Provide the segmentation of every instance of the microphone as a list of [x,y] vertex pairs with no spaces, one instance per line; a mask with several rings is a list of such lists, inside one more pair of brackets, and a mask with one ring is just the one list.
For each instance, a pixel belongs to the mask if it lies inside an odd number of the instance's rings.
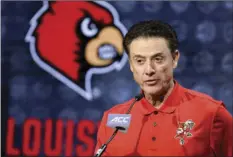
[[[126,132],[129,126],[130,122],[130,121],[127,120],[130,119],[131,121],[131,115],[129,115],[130,112],[135,103],[143,98],[144,95],[142,93],[140,94],[136,96],[135,96],[134,100],[130,106],[127,112],[125,113],[127,114],[111,114],[108,116],[108,120],[107,125],[112,126],[110,127],[114,127],[116,128],[112,135],[107,141],[107,142],[100,147],[97,151],[95,155],[95,157],[100,157],[106,149],[108,144],[109,144],[116,135],[119,130],[123,132]],[[122,122],[126,124],[123,124],[118,120],[122,121],[124,121]],[[112,119],[110,120],[110,118],[114,118]],[[111,121],[112,120],[113,120],[112,124]],[[117,123],[118,121],[118,125]]]

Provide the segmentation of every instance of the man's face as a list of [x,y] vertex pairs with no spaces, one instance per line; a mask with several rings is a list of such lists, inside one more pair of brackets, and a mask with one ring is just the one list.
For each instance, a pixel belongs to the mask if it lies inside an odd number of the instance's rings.
[[135,81],[137,82],[145,94],[154,95],[160,95],[168,89],[170,84],[173,79],[173,69],[176,68],[179,57],[179,51],[175,51],[173,56],[170,49],[169,49],[167,41],[163,38],[158,38],[155,37],[151,38],[140,38],[133,40],[129,47],[130,53],[129,57],[130,63],[130,68],[133,73]]

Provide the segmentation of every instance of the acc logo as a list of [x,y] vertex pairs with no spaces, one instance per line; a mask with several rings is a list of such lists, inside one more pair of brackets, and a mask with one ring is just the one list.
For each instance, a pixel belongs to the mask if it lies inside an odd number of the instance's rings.
[[35,15],[30,22],[31,26],[24,40],[30,44],[30,50],[33,60],[43,69],[88,100],[93,100],[91,81],[92,74],[103,74],[115,70],[119,70],[124,66],[127,61],[127,56],[124,52],[122,43],[123,37],[127,31],[123,24],[119,20],[119,16],[116,10],[109,3],[102,1],[91,2],[75,1],[65,2],[67,1],[50,2],[44,1],[43,6]]
[[115,122],[120,123],[128,123],[130,118],[131,117],[115,117],[115,118],[111,120],[111,123]]

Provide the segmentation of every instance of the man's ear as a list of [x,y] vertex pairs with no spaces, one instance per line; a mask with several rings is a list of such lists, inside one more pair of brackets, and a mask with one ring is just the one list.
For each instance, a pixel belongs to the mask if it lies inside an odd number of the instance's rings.
[[175,50],[175,53],[174,51],[172,57],[173,55],[173,68],[175,69],[177,67],[180,55],[180,54],[179,50]]

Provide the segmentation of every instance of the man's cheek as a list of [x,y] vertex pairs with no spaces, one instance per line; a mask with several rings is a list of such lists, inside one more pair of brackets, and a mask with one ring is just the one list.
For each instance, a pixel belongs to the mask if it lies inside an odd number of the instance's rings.
[[169,80],[170,79],[172,75],[171,76],[171,71],[168,69],[170,68],[168,68],[164,66],[165,67],[161,67],[159,72],[160,74],[161,79],[165,81]]
[[168,69],[166,67],[162,66],[157,69],[157,74],[159,74],[163,79],[166,74]]
[[163,64],[159,66],[159,71],[164,72],[165,72],[169,69],[168,68],[167,64]]
[[163,73],[164,76],[170,76],[172,73],[173,72],[171,68],[167,65],[164,65],[160,67],[160,72]]

